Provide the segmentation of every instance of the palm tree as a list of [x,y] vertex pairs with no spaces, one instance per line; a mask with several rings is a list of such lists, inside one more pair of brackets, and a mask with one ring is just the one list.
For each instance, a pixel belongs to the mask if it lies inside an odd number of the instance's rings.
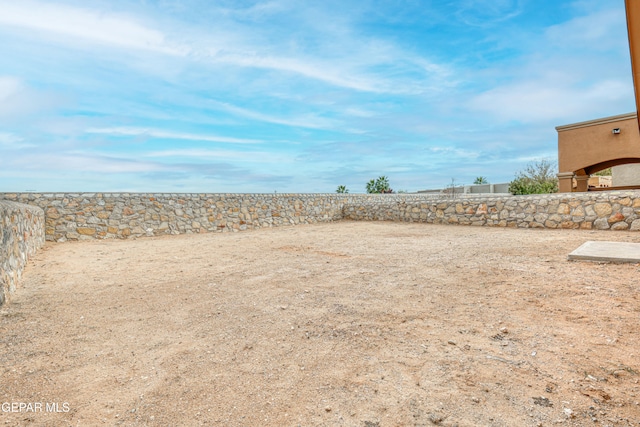
[[393,191],[391,190],[388,178],[385,176],[380,176],[377,180],[372,179],[367,183],[366,188],[367,193],[373,194],[377,194],[392,193]]
[[382,194],[391,192],[389,181],[387,177],[385,176],[380,176],[376,181],[376,187],[377,193],[381,193]]
[[477,177],[474,182],[475,185],[485,184],[489,184],[489,183],[486,177],[480,176],[481,177]]
[[336,193],[345,194],[349,193],[349,191],[347,187],[343,185],[341,185],[336,189]]
[[370,194],[378,192],[376,190],[376,181],[373,179],[371,179],[366,185],[366,192]]

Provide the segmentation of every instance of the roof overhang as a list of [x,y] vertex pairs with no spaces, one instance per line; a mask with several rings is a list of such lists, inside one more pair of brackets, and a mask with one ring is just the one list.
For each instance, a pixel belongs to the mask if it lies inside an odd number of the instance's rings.
[[555,128],[558,132],[571,130],[574,129],[604,124],[617,122],[632,119],[637,119],[637,112],[613,116],[592,120],[559,126]]

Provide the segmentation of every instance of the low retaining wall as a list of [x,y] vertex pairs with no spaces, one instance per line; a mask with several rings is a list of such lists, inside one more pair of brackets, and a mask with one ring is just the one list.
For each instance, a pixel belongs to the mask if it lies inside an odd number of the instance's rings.
[[341,219],[358,220],[381,220],[451,224],[535,228],[576,228],[589,229],[640,230],[640,191],[603,192],[521,196],[456,194],[455,198],[445,198],[441,195],[421,194],[370,195],[366,194],[239,194],[71,193],[0,193],[0,199],[9,200],[39,207],[44,210],[46,219],[45,232],[47,241],[56,241],[121,238],[170,234],[220,232],[229,232],[266,227],[336,221]]
[[378,220],[527,228],[570,228],[640,231],[640,190],[523,196],[471,195],[457,195],[453,198],[445,198],[441,195],[423,194],[368,195],[360,194],[203,194],[77,193],[0,193],[0,305],[14,289],[29,256],[44,244],[44,240],[55,241],[102,239],[189,233],[226,232],[269,227],[341,220]]
[[22,275],[22,271],[28,260],[45,242],[44,227],[44,211],[36,207],[13,202],[0,200],[0,237],[1,241],[0,250],[0,304],[1,306],[15,289]]
[[230,232],[257,228],[333,221],[342,219],[342,211],[345,203],[361,203],[400,198],[404,200],[424,200],[426,196],[414,195],[285,194],[195,194],[87,193],[0,193],[0,199],[10,200],[37,206],[46,212],[46,240],[53,241],[81,240],[109,238],[123,238],[171,234],[218,232]]
[[353,220],[380,220],[448,224],[532,228],[551,228],[617,230],[640,230],[640,191],[613,191],[612,192],[582,193],[518,196],[495,196],[474,198],[442,199],[435,201],[393,201],[346,203],[343,210],[343,218]]

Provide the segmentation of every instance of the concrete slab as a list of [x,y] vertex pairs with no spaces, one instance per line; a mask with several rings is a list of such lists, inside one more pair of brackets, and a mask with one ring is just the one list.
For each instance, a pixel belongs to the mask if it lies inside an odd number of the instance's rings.
[[640,243],[613,242],[601,241],[587,241],[568,255],[568,260],[579,260],[603,262],[624,263],[640,263]]

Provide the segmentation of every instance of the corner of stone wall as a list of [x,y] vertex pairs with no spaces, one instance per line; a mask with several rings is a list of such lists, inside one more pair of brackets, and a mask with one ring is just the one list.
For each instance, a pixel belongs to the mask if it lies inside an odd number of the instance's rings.
[[11,293],[15,291],[27,262],[45,242],[45,225],[44,211],[37,207],[0,199],[0,306],[10,298]]

